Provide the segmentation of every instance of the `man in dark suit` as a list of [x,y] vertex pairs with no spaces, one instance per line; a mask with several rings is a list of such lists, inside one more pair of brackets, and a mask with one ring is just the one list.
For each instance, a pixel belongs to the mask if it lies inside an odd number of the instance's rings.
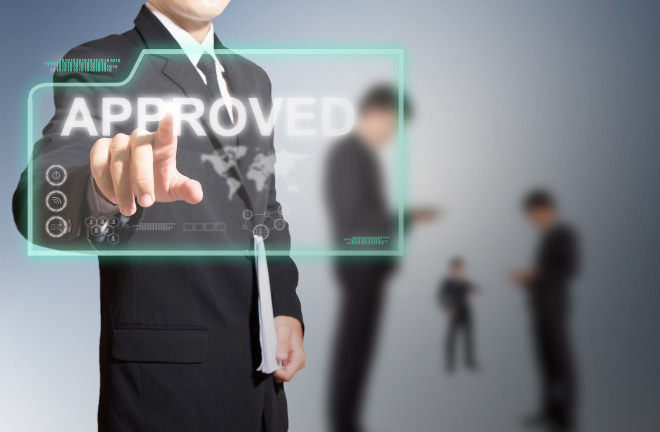
[[569,332],[569,285],[578,268],[578,247],[575,233],[570,227],[560,221],[556,211],[554,200],[550,194],[543,190],[532,191],[525,199],[523,206],[532,224],[542,235],[533,269],[520,270],[513,273],[514,280],[529,290],[535,343],[542,385],[542,407],[541,412],[527,420],[529,426],[547,426],[553,431],[569,431],[575,428],[575,407],[576,389],[574,367]]
[[[333,239],[338,248],[349,250],[363,250],[366,254],[379,247],[385,250],[393,248],[399,240],[396,236],[398,218],[393,216],[387,204],[383,188],[384,182],[379,165],[378,154],[390,141],[397,127],[398,99],[397,92],[388,85],[373,87],[362,100],[355,131],[335,144],[327,160],[326,179],[326,193],[333,229]],[[391,274],[395,263],[391,258],[360,256],[338,258],[335,267],[337,278],[341,287],[340,312],[336,333],[329,378],[329,418],[331,431],[352,432],[363,430],[359,423],[365,385],[381,312],[386,281]],[[378,246],[351,241],[355,238],[383,238],[389,241]]]
[[[267,258],[277,339],[276,356],[284,366],[270,376],[256,371],[261,362],[257,281],[253,256],[254,235],[245,225],[244,213],[278,212],[273,171],[274,152],[272,132],[264,136],[250,119],[238,135],[219,134],[207,112],[217,99],[225,103],[216,114],[226,130],[238,123],[236,100],[249,107],[248,98],[256,98],[265,111],[271,107],[271,84],[265,72],[253,63],[228,51],[217,55],[213,49],[226,50],[214,35],[211,20],[223,11],[228,1],[152,0],[137,14],[134,29],[72,48],[65,59],[120,59],[119,68],[110,72],[67,71],[55,73],[55,114],[32,151],[32,191],[26,169],[14,194],[13,209],[18,230],[38,244],[55,249],[132,251],[160,249],[244,251],[242,256],[218,259],[197,256],[170,258],[128,256],[115,258],[100,256],[101,310],[99,431],[284,431],[288,429],[287,407],[283,384],[305,365],[301,308],[296,292],[299,271],[289,256]],[[137,129],[135,111],[96,136],[90,124],[66,131],[72,111],[100,123],[104,98],[125,98],[135,108],[141,98],[193,98],[201,100],[206,113],[195,126],[183,124],[178,138],[173,116],[164,114],[145,126],[154,132]],[[289,250],[290,238],[288,224],[264,233],[266,249]],[[140,55],[143,49],[177,49],[176,53]],[[33,196],[34,217],[28,218],[28,191]],[[54,191],[67,200],[48,201]],[[87,116],[76,102],[86,100]],[[262,181],[254,181],[253,169],[263,175]]]
[[439,300],[442,307],[447,313],[449,318],[449,323],[445,348],[446,360],[446,367],[449,372],[453,372],[455,361],[455,348],[458,332],[464,333],[465,353],[465,362],[469,368],[476,369],[476,365],[474,353],[474,334],[472,314],[469,297],[478,290],[475,286],[465,278],[465,264],[461,258],[453,258],[450,264],[450,276],[445,279],[441,285],[439,296]]

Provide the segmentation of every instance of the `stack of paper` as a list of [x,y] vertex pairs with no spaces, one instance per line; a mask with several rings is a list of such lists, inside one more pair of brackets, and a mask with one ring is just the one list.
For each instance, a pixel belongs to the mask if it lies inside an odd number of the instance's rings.
[[267,374],[271,374],[282,367],[282,363],[277,361],[276,356],[277,337],[275,327],[270,284],[264,241],[262,236],[254,235],[255,251],[255,259],[259,297],[258,305],[259,309],[260,334],[260,338],[262,357],[262,361],[257,371]]

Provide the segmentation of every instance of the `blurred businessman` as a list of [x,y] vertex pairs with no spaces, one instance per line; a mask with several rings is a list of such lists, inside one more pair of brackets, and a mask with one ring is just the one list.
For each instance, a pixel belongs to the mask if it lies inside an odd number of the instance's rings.
[[[383,188],[385,183],[379,166],[378,155],[390,142],[397,128],[399,108],[397,91],[387,85],[378,85],[369,90],[361,102],[355,131],[334,145],[327,162],[326,179],[326,196],[333,226],[333,238],[338,248],[349,250],[361,250],[367,255],[376,248],[382,247],[384,251],[396,246],[398,218],[388,208]],[[335,270],[341,289],[340,308],[330,371],[329,418],[331,431],[350,432],[361,431],[360,418],[367,375],[381,314],[385,285],[396,263],[391,259],[365,256],[337,260]],[[431,210],[412,211],[410,219],[414,222],[430,219],[434,214]],[[354,242],[354,238],[387,239],[387,242]],[[409,116],[408,104],[404,102],[404,115]]]
[[441,285],[439,293],[439,299],[441,306],[448,315],[448,329],[445,348],[447,372],[453,372],[455,363],[455,348],[459,333],[463,333],[465,348],[465,362],[468,368],[475,370],[476,364],[474,350],[474,331],[472,311],[470,304],[470,297],[478,291],[477,287],[466,278],[465,262],[460,258],[453,258],[450,264],[450,274]]
[[575,415],[576,387],[574,366],[569,327],[570,303],[570,283],[578,268],[578,247],[576,235],[571,228],[560,220],[553,197],[547,191],[537,190],[530,193],[524,200],[523,206],[527,216],[532,224],[541,234],[534,267],[513,272],[512,278],[523,287],[529,290],[533,328],[542,387],[542,406],[540,412],[526,420],[527,425],[545,427],[552,431],[573,431],[576,423]]
[[[112,128],[93,138],[83,128],[66,132],[66,120],[82,97],[91,112],[82,112],[82,118],[101,119],[101,98],[124,98],[134,103],[136,97],[196,98],[209,108],[216,99],[225,101],[217,117],[227,127],[236,121],[231,99],[256,98],[267,110],[271,105],[271,83],[263,70],[246,59],[230,53],[216,55],[214,49],[225,49],[214,33],[211,20],[223,11],[229,0],[151,0],[138,12],[133,30],[82,44],[68,52],[65,59],[79,60],[103,58],[121,59],[121,67],[112,73],[77,70],[55,73],[54,81],[59,85],[55,92],[56,112],[33,151],[31,183],[25,170],[15,193],[13,205],[15,221],[24,236],[30,228],[35,243],[58,249],[140,248],[143,243],[159,246],[167,242],[178,250],[190,243],[207,240],[207,247],[246,250],[253,247],[253,233],[243,229],[242,211],[260,212],[278,210],[273,171],[261,188],[246,180],[247,165],[254,159],[271,159],[274,139],[248,127],[236,136],[219,135],[201,118],[198,127],[203,133],[186,129],[176,138],[172,116],[165,115],[145,129],[135,129],[135,116],[124,117]],[[271,376],[256,371],[261,361],[255,264],[249,256],[230,259],[184,258],[166,260],[132,256],[121,259],[99,257],[101,287],[100,396],[98,415],[99,431],[284,431],[288,429],[287,406],[282,382],[289,381],[304,364],[301,309],[296,292],[298,269],[289,256],[268,260],[277,339],[276,357],[285,365]],[[290,239],[288,225],[267,237],[266,248],[289,249]],[[220,222],[224,229],[195,234],[180,228],[189,222]],[[103,225],[98,229],[115,234],[120,244],[104,242],[102,233],[88,231],[87,220]],[[66,196],[66,206],[41,208],[53,191]],[[34,225],[28,228],[27,196],[30,183],[35,200]],[[175,48],[177,53],[148,55],[138,63],[139,55],[146,48]],[[105,86],[125,80],[134,69],[130,82],[120,86]],[[204,160],[219,160],[222,171]],[[241,147],[242,161],[236,160],[237,147]],[[148,229],[166,224],[171,230]]]

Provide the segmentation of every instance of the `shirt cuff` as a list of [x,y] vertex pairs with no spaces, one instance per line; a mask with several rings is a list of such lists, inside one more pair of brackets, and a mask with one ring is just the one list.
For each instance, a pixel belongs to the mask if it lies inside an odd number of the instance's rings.
[[106,217],[114,215],[119,212],[118,205],[111,203],[101,196],[98,193],[95,186],[93,177],[90,173],[87,189],[87,202],[90,216],[97,217],[105,216]]

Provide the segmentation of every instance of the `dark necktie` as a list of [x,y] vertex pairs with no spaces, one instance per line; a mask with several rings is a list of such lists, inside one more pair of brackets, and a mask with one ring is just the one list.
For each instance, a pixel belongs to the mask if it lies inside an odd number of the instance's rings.
[[218,83],[218,79],[217,75],[215,62],[213,58],[209,53],[204,53],[197,64],[198,69],[203,73],[206,79],[206,84],[214,98],[218,99],[222,97]]
[[[206,79],[207,86],[214,99],[219,99],[224,98],[223,93],[219,86],[218,74],[216,68],[215,60],[209,53],[204,53],[197,64],[197,68],[203,73]],[[233,109],[226,86],[226,84],[223,79],[223,87],[227,96],[227,107],[220,110],[220,115],[221,123],[226,127],[230,127],[233,123],[228,110]],[[236,115],[234,110],[234,119]]]

